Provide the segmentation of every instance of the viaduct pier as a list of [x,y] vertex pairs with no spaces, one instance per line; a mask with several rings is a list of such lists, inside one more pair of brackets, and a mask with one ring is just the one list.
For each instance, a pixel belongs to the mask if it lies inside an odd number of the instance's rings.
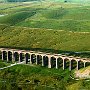
[[61,54],[54,54],[41,52],[26,50],[13,49],[5,48],[0,48],[0,57],[2,61],[6,60],[7,62],[11,61],[12,62],[20,62],[25,61],[25,64],[34,64],[38,65],[38,64],[42,66],[44,66],[50,68],[54,68],[59,69],[61,67],[64,71],[64,69],[69,68],[70,71],[75,68],[78,70],[82,67],[87,67],[85,66],[90,65],[90,59],[77,57],[63,55]]

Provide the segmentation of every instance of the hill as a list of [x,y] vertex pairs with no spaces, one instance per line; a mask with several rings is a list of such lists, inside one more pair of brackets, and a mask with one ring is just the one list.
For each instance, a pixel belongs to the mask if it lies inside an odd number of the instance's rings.
[[90,49],[90,43],[88,42],[90,38],[90,33],[76,32],[71,32],[62,30],[58,30],[42,29],[34,29],[30,28],[14,27],[15,26],[11,27],[1,25],[0,28],[0,47],[22,48],[30,49],[31,48],[36,48],[40,50],[40,49],[43,50],[51,49],[52,50],[56,50],[71,51],[89,51]]
[[[43,90],[41,89],[46,90],[46,89],[49,90],[53,90],[57,89],[62,90],[74,90],[78,89],[76,90],[84,89],[89,90],[90,86],[90,81],[88,82],[84,80],[80,79],[82,80],[77,81],[70,78],[71,72],[67,71],[69,70],[67,69],[63,71],[62,68],[58,69],[53,68],[51,69],[45,68],[47,67],[43,67],[32,65],[34,66],[26,65],[18,65],[2,70],[0,70],[0,90],[6,89],[7,90],[13,90],[11,89],[18,90],[18,89],[31,90],[29,89],[33,90],[37,89],[38,90]],[[1,66],[3,62],[1,64],[0,62],[0,66]]]
[[26,2],[37,1],[41,2],[45,1],[48,2],[46,1],[51,2],[58,2],[71,3],[90,3],[90,1],[88,0],[0,0],[0,2]]
[[41,6],[41,3],[33,3],[31,4],[29,3],[25,5],[14,7],[12,9],[8,7],[8,11],[7,9],[5,10],[1,10],[0,12],[1,14],[5,13],[9,14],[3,17],[0,17],[0,23],[2,24],[6,24],[11,25],[24,27],[37,28],[55,29],[59,30],[72,31],[78,31],[89,32],[90,30],[90,14],[89,10],[90,6],[88,5],[69,4],[53,3],[49,3],[45,2],[44,4],[43,2]]
[[[1,17],[0,18],[0,47],[23,48],[28,49],[30,49],[29,48],[45,50],[50,49],[48,50],[53,50],[72,51],[89,51],[90,49],[90,42],[89,44],[90,36],[90,14],[89,10],[90,6],[86,4],[85,5],[81,4],[75,4],[53,3],[43,2],[42,4],[38,2],[39,3],[35,3],[23,3],[22,4],[18,3],[14,3],[14,7],[9,7],[13,5],[13,3],[11,3],[8,5],[5,4],[5,6],[1,4],[3,6],[4,9],[0,11],[1,14],[5,14],[5,16]],[[6,10],[4,7],[7,7]]]

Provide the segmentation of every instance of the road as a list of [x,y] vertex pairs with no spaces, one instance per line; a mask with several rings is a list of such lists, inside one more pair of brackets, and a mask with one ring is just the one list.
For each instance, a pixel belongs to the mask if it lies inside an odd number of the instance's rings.
[[15,63],[5,67],[1,68],[0,69],[1,70],[12,67],[13,66],[20,64],[24,64],[25,62],[24,60],[23,62]]

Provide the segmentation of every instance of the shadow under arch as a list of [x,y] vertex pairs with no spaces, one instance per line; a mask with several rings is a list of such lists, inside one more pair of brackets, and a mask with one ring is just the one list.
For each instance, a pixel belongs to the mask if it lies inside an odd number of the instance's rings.
[[18,52],[14,52],[14,57],[16,62],[20,61],[19,60],[19,53]]
[[58,59],[57,57],[57,64],[58,68],[63,68],[63,60],[60,56]]
[[48,67],[48,56],[43,56],[43,60],[45,68],[46,67]]
[[41,55],[37,55],[37,64],[41,65],[42,63],[42,56]]
[[51,58],[51,68],[57,67],[56,66],[56,59],[53,55]]
[[12,52],[10,51],[7,52],[8,54],[7,58],[8,56],[8,62],[12,61]]
[[85,65],[85,67],[90,66],[90,62],[86,62]]
[[0,61],[2,58],[2,51],[0,51]]
[[31,54],[31,60],[32,64],[36,63],[36,55],[35,54]]
[[24,59],[26,64],[30,63],[30,54],[29,53],[25,53],[24,55]]
[[67,58],[65,58],[64,61],[64,69],[68,69],[67,68],[69,69],[70,64],[70,60]]
[[78,69],[80,69],[84,67],[84,62],[80,60],[79,62],[78,60]]
[[6,61],[7,59],[7,51],[3,51],[3,60]]
[[71,70],[74,69],[78,68],[77,67],[77,61],[74,59],[72,59],[71,62]]

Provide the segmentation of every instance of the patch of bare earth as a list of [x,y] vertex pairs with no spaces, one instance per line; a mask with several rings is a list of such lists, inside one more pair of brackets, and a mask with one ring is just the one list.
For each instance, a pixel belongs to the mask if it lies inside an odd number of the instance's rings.
[[83,70],[84,69],[80,70],[75,71],[75,77],[78,78],[83,79],[90,78],[90,67],[88,68],[87,68]]

